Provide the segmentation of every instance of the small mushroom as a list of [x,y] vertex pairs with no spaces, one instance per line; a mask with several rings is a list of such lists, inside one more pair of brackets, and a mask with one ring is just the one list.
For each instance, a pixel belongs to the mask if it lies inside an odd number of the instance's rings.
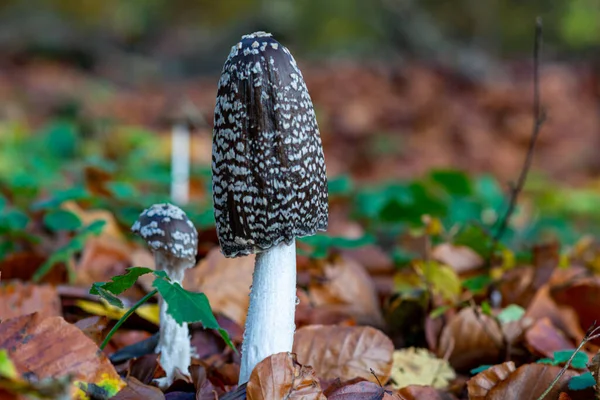
[[326,171],[322,146],[313,105],[301,73],[291,53],[268,33],[257,32],[242,37],[241,41],[233,47],[224,65],[218,86],[214,120],[213,145],[213,188],[214,210],[218,237],[223,254],[228,258],[256,253],[255,267],[244,336],[239,384],[246,382],[256,364],[270,355],[292,350],[295,327],[294,318],[296,302],[296,256],[295,239],[328,229],[328,200]]
[[[157,270],[165,271],[170,280],[181,285],[184,277],[185,270],[194,266],[198,243],[198,235],[196,229],[183,210],[173,205],[165,203],[166,204],[156,204],[143,211],[130,230],[142,237],[147,243],[154,255]],[[188,326],[185,322],[180,326],[167,312],[167,305],[162,297],[159,304],[160,310],[160,320],[159,341],[156,351],[161,353],[160,362],[167,376],[158,382],[161,387],[167,387],[172,383],[176,368],[187,375],[192,353]]]

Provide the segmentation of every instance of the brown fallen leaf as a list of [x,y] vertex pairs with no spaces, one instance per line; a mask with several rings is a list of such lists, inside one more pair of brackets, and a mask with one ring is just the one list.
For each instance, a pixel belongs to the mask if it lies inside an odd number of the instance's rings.
[[108,318],[105,316],[92,316],[80,320],[75,323],[75,326],[79,328],[86,336],[94,341],[98,345],[100,345],[104,339],[105,336],[108,332]]
[[12,282],[3,282],[0,286],[0,320],[8,319],[32,313],[37,311],[46,316],[59,316],[63,314],[59,297],[55,287],[46,284],[42,285],[38,285],[27,283],[22,283],[17,280]]
[[96,383],[108,379],[119,382],[120,378],[110,361],[101,353],[95,343],[90,339],[79,329],[73,325],[68,323],[61,317],[45,317],[38,313],[34,313],[2,321],[0,325],[0,348],[6,349],[16,368],[19,373],[34,373],[39,379],[61,377],[71,373],[76,379],[90,383]]
[[235,259],[224,257],[219,248],[217,247],[210,251],[206,258],[201,261],[197,267],[187,270],[184,278],[183,285],[186,290],[201,291],[209,298],[213,312],[222,314],[233,320],[240,326],[244,326],[249,303],[249,296],[254,268],[254,255]]
[[314,277],[308,288],[308,293],[312,304],[316,307],[327,306],[331,309],[338,309],[353,317],[359,324],[368,325],[380,328],[385,325],[379,304],[376,289],[373,281],[362,265],[350,258],[342,256],[334,256],[319,269],[319,276]]
[[[507,378],[499,382],[489,390],[485,398],[487,400],[521,399],[526,400],[536,400],[548,388],[560,371],[562,367],[533,363],[523,365],[510,374]],[[567,370],[548,394],[545,399],[556,399],[562,391],[566,390],[569,379],[579,373],[572,370]]]
[[246,392],[248,400],[261,400],[284,399],[290,398],[307,400],[311,399],[326,400],[323,394],[318,381],[312,368],[298,363],[294,354],[290,353],[278,353],[265,359],[258,364],[253,371],[247,384]]
[[75,201],[67,201],[62,204],[61,208],[76,214],[85,226],[97,220],[102,220],[107,222],[98,238],[111,238],[119,242],[123,243],[125,242],[125,238],[114,215],[110,211],[101,209],[93,210],[82,209]]
[[87,240],[80,261],[75,265],[76,279],[76,285],[83,286],[89,286],[95,282],[103,282],[110,281],[113,276],[119,275],[125,273],[125,269],[131,265],[131,248],[123,242],[110,237],[92,237]]
[[470,400],[485,400],[487,394],[489,390],[508,377],[513,372],[516,370],[515,363],[511,361],[496,365],[495,365],[479,373],[471,378],[467,383],[467,387]]
[[528,348],[533,352],[545,357],[552,358],[555,351],[564,350],[573,348],[573,343],[565,337],[563,333],[554,326],[549,318],[543,318],[536,321],[525,333],[525,342]]
[[161,390],[154,386],[147,385],[142,383],[134,377],[129,377],[125,379],[127,385],[113,397],[110,399],[115,400],[165,400],[165,396]]
[[455,399],[455,397],[447,393],[439,391],[434,388],[429,386],[411,385],[398,390],[395,398],[403,400],[419,400],[423,399],[432,400],[451,400]]
[[[2,280],[5,281],[16,279],[27,281],[31,279],[33,275],[45,261],[46,257],[30,252],[19,252],[10,254],[0,260],[0,271],[2,271]],[[67,281],[67,270],[64,265],[59,264],[41,279],[41,283],[59,284]]]
[[293,352],[297,354],[299,362],[305,365],[312,365],[320,379],[333,379],[338,378],[345,380],[361,377],[373,382],[377,381],[376,375],[382,383],[387,381],[390,376],[393,361],[392,357],[394,348],[390,339],[380,331],[372,327],[311,325],[298,329],[295,334]]
[[503,348],[503,339],[502,332],[496,322],[490,317],[478,311],[476,312],[471,306],[461,310],[453,316],[443,330],[439,341],[438,352],[439,357],[449,354],[449,363],[458,371],[462,371],[476,367],[483,364],[495,363],[498,359]]
[[465,246],[455,245],[448,243],[443,243],[433,248],[431,257],[439,262],[449,266],[457,273],[460,274],[466,273],[475,270],[483,265],[483,258],[477,253],[469,247]]
[[367,399],[374,400],[393,399],[391,391],[387,390],[375,383],[367,381],[361,381],[349,385],[341,386],[327,396],[327,400],[360,400]]

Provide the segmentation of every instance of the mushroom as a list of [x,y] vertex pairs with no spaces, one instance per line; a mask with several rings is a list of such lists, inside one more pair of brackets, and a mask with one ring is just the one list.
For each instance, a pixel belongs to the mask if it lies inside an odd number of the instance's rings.
[[296,258],[295,239],[326,230],[328,223],[328,200],[326,171],[322,146],[313,105],[301,73],[290,51],[266,32],[257,32],[244,36],[232,49],[224,65],[218,86],[214,120],[212,169],[214,209],[218,237],[223,255],[233,257],[256,254],[255,267],[243,342],[239,384],[247,382],[255,365],[273,353],[291,352],[295,328],[296,284]]
[[[165,272],[171,281],[181,285],[184,277],[185,270],[194,266],[198,243],[198,232],[183,210],[173,205],[166,203],[162,204],[156,204],[143,211],[130,230],[142,237],[147,243],[154,255],[157,269]],[[192,353],[188,325],[184,323],[180,325],[167,313],[167,305],[162,297],[159,304],[160,310],[160,319],[159,340],[156,352],[162,353],[160,362],[166,374],[166,378],[158,381],[160,387],[168,387],[173,381],[176,368],[187,375]]]

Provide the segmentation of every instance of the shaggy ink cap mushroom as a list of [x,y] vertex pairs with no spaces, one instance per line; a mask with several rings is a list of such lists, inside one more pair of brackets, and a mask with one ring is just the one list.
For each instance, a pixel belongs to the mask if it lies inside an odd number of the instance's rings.
[[198,233],[192,222],[188,218],[183,210],[176,206],[166,203],[161,204],[156,204],[143,211],[130,230],[142,237],[147,243],[153,252],[162,252],[170,256],[181,259],[195,260],[198,243]]
[[308,236],[327,229],[328,221],[328,202],[326,170],[322,146],[313,105],[301,72],[289,50],[264,31],[243,36],[238,44],[233,46],[223,68],[218,87],[214,119],[213,150],[213,194],[217,232],[223,254],[228,258],[262,252],[283,242],[289,246],[298,237]]

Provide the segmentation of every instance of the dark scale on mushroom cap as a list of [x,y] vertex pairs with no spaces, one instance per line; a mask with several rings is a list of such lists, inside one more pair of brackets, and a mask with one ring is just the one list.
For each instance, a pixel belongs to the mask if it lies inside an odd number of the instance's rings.
[[328,223],[328,200],[326,171],[321,141],[313,105],[300,70],[289,51],[267,33],[258,32],[243,36],[241,41],[233,47],[224,65],[219,83],[215,110],[212,165],[213,171],[213,193],[217,231],[222,250],[227,258],[259,252],[283,242],[290,244],[297,237],[312,235],[319,230],[326,230]]
[[171,204],[166,203],[162,204],[156,204],[143,211],[130,230],[135,233],[141,236],[148,244],[153,251],[161,251],[178,258],[182,258],[194,260],[196,256],[198,243],[198,236],[197,231],[193,224],[188,218],[183,210]]

